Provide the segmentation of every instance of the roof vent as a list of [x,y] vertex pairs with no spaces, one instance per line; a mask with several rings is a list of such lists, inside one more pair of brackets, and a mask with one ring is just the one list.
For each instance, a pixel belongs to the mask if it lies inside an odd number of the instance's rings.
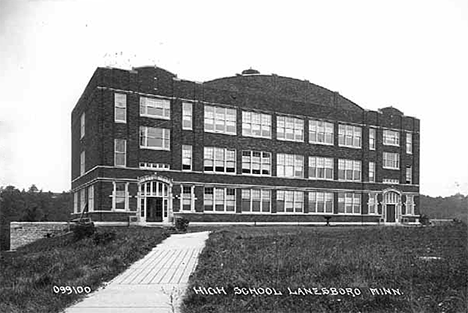
[[247,69],[243,71],[242,70],[242,75],[249,75],[256,74],[260,74],[260,72],[254,69],[250,68],[251,69]]

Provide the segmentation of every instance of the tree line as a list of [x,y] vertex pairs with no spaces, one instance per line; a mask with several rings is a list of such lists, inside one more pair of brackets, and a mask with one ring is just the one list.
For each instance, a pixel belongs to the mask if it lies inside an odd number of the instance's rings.
[[50,192],[44,192],[36,187],[36,185],[32,185],[28,190],[20,190],[12,186],[0,187],[0,208],[10,217],[9,221],[25,221],[29,222],[42,221],[67,221],[71,219],[71,214],[73,210],[73,200],[70,192],[54,193]]

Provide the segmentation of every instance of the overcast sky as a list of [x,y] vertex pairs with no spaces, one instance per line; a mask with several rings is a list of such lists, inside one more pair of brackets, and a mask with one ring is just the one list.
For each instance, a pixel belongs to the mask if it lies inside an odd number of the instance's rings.
[[458,192],[468,194],[468,145],[466,124],[468,120],[468,0],[422,0],[362,1],[358,0],[296,1],[82,1],[42,1],[0,0],[0,186],[9,184],[25,189],[33,183],[45,191],[65,191],[70,189],[70,113],[97,66],[111,66],[127,68],[145,65],[156,65],[176,74],[181,78],[202,81],[233,75],[251,67],[265,74],[275,74],[306,80],[339,93],[367,109],[375,110],[390,105],[421,120],[421,193],[433,196],[446,196]]

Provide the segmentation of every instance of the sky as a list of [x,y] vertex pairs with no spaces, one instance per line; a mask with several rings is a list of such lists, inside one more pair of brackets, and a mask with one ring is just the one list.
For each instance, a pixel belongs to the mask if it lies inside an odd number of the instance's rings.
[[95,69],[100,66],[127,68],[149,65],[156,65],[189,80],[204,81],[233,75],[251,67],[265,73],[303,79],[337,92],[366,109],[375,110],[388,106],[394,106],[409,116],[415,116],[421,120],[420,190],[423,195],[446,196],[457,193],[468,194],[468,147],[466,125],[468,110],[468,0],[402,0],[244,1],[144,1],[0,0],[0,186],[13,185],[21,189],[34,184],[45,191],[62,192],[70,189],[71,164],[70,121],[71,112]]

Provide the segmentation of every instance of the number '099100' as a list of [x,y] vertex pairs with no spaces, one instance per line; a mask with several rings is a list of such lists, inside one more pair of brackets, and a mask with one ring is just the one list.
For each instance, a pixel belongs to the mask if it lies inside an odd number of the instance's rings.
[[71,293],[78,294],[87,293],[87,294],[91,292],[91,288],[88,286],[53,286],[53,292],[57,294],[73,294]]

